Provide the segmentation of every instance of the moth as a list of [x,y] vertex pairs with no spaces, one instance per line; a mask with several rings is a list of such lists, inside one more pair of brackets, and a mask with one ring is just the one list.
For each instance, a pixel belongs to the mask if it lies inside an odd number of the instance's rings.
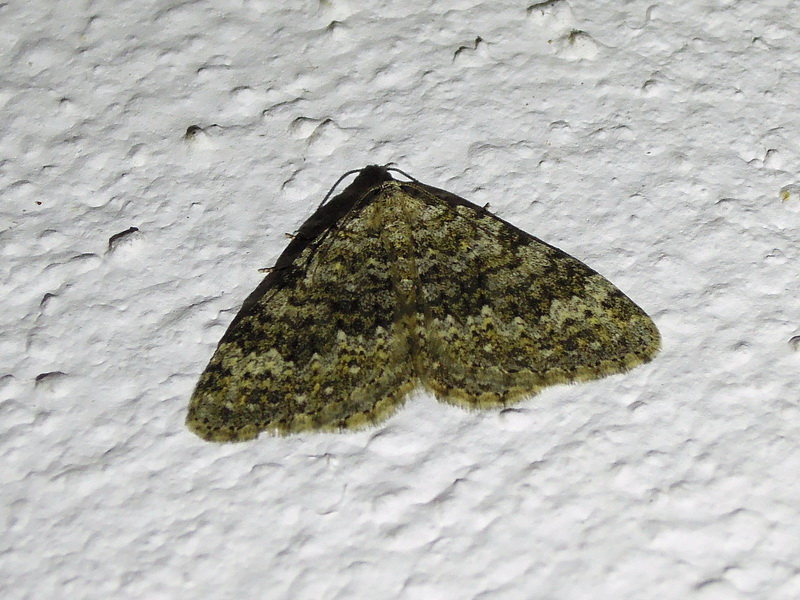
[[191,398],[186,425],[200,437],[212,441],[244,441],[266,432],[281,434],[358,429],[383,421],[398,409],[412,390],[421,386],[444,402],[472,409],[508,406],[553,384],[585,381],[623,372],[652,359],[660,349],[660,333],[649,316],[613,284],[580,261],[456,195],[419,182],[395,180],[387,167],[366,166],[343,192],[326,202],[304,223],[258,288],[250,295],[220,341]]

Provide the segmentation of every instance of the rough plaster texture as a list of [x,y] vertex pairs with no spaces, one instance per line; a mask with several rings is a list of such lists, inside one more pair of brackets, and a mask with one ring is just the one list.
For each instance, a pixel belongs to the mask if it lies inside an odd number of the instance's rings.
[[[800,333],[798,162],[800,158],[800,5],[788,0],[659,3],[562,0],[532,7],[519,1],[361,2],[354,1],[41,1],[0,3],[0,282],[0,452],[4,532],[0,539],[0,591],[4,598],[395,598],[399,599],[642,598],[800,598],[799,356],[790,340]],[[557,387],[507,410],[470,413],[417,394],[385,426],[353,434],[266,438],[240,445],[208,445],[183,428],[187,398],[227,324],[286,244],[284,235],[303,223],[341,172],[389,160],[426,183],[457,193],[587,262],[614,282],[654,317],[665,339],[661,357],[631,373],[583,385]],[[109,238],[132,227],[139,230],[109,245]],[[187,140],[183,133],[194,124],[204,129]]]

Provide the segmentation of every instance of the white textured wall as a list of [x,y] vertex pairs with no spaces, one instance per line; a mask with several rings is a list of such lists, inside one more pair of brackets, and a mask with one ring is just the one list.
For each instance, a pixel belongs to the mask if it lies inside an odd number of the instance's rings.
[[[0,589],[4,598],[570,599],[641,598],[795,599],[800,596],[800,377],[800,356],[788,341],[800,332],[800,188],[781,189],[800,183],[800,5],[788,0],[659,3],[561,0],[529,11],[522,1],[226,1],[50,1],[0,3],[0,477],[4,523],[0,544]],[[239,445],[208,445],[183,428],[192,387],[237,308],[300,225],[343,171],[389,160],[426,183],[460,194],[590,264],[652,314],[664,337],[664,352],[651,364],[599,382],[554,388],[510,410],[470,414],[419,394],[382,427],[354,434],[267,438]],[[131,227],[139,229],[109,250],[109,237]],[[182,137],[191,124],[206,129],[191,142]]]

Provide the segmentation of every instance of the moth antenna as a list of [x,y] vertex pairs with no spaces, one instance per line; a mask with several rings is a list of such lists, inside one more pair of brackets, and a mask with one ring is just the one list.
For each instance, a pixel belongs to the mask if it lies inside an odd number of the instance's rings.
[[399,173],[406,177],[410,180],[416,183],[421,183],[417,179],[409,175],[409,174],[398,168],[389,166],[389,165],[394,163],[387,163],[383,168],[388,171],[393,172]]
[[329,199],[335,190],[344,179],[349,176],[353,174],[361,172],[364,169],[355,169],[347,172],[342,175],[330,189],[323,199],[321,203],[318,205],[318,209],[322,207]]

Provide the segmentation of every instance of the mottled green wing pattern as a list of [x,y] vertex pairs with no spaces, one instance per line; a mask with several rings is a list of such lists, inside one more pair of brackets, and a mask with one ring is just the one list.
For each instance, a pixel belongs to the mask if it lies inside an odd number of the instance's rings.
[[660,336],[651,319],[616,287],[581,262],[450,193],[415,182],[395,182],[384,167],[366,167],[350,186],[311,216],[278,261],[274,270],[250,296],[219,344],[190,401],[187,425],[201,437],[216,441],[239,441],[253,438],[263,431],[283,434],[311,430],[339,431],[377,423],[393,413],[420,382],[443,401],[468,407],[502,406],[533,394],[546,385],[592,379],[627,370],[652,358],[660,348]]
[[660,334],[651,319],[613,284],[579,261],[464,200],[435,188],[404,183],[404,193],[416,199],[418,226],[413,229],[419,278],[421,315],[419,321],[428,356],[421,379],[441,400],[470,407],[502,406],[535,393],[547,385],[593,379],[628,370],[651,359],[660,349]]
[[215,441],[240,441],[256,437],[260,432],[291,433],[306,430],[337,430],[362,427],[387,417],[401,405],[407,393],[417,385],[408,346],[413,316],[399,314],[396,286],[396,259],[388,255],[382,233],[385,228],[379,204],[370,204],[361,212],[353,211],[331,229],[323,231],[277,278],[226,334],[201,378],[190,402],[187,425],[202,438]]

